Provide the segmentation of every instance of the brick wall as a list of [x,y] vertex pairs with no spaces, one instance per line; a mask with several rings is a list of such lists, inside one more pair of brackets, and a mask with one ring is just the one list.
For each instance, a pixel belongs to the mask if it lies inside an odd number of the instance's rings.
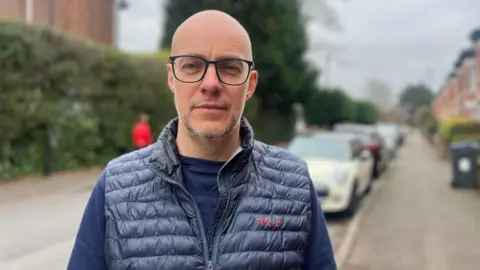
[[[446,88],[441,94],[437,96],[434,102],[434,110],[436,115],[448,117],[472,117],[480,118],[480,112],[479,104],[480,88],[480,27],[479,29],[474,30],[470,36],[472,43],[472,50],[463,50],[457,61],[462,61],[460,62],[456,62],[452,73],[446,83]],[[463,106],[466,104],[470,103],[470,108]],[[477,78],[472,78],[473,75]]]
[[475,60],[476,64],[477,78],[477,92],[480,92],[480,40],[476,42],[475,49]]
[[[98,43],[110,45],[114,44],[115,19],[113,10],[116,4],[116,0],[33,0],[33,24],[44,26],[51,25],[57,30],[64,32],[77,37],[91,40]],[[25,21],[25,0],[0,0],[0,20],[16,20]]]
[[13,20],[18,21],[19,20],[23,21],[25,16],[25,1],[23,0],[0,0],[0,18],[2,19]]
[[463,62],[459,69],[460,70],[459,75],[460,84],[462,96],[462,98],[465,98],[467,94],[469,89],[468,84],[468,70],[465,62]]
[[458,78],[459,82],[460,92],[461,92],[460,97],[462,105],[461,115],[465,117],[468,116],[468,109],[465,105],[465,101],[467,100],[469,88],[468,81],[468,70],[466,65],[464,61],[461,66],[459,68]]
[[448,81],[449,88],[450,88],[453,93],[453,97],[451,101],[449,101],[453,103],[455,114],[459,114],[461,109],[462,104],[461,103],[461,96],[459,92],[459,88],[458,79],[455,77],[451,77]]

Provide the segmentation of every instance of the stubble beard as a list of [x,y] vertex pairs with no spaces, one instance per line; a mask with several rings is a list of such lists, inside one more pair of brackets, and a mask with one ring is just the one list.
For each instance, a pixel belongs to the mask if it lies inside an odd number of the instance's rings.
[[180,117],[182,122],[186,129],[191,139],[193,140],[202,142],[204,144],[210,144],[217,141],[220,141],[231,136],[235,128],[238,123],[240,116],[232,117],[228,124],[224,127],[216,131],[206,132],[194,128],[190,123],[183,113]]

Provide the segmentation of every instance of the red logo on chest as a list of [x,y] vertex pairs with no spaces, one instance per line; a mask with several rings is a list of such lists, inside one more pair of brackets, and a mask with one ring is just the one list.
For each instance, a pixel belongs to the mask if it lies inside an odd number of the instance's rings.
[[276,219],[273,222],[272,219],[268,217],[263,217],[265,218],[258,217],[260,218],[256,218],[256,220],[257,224],[261,225],[267,228],[271,228],[273,227],[278,228],[282,225],[281,224],[280,220]]

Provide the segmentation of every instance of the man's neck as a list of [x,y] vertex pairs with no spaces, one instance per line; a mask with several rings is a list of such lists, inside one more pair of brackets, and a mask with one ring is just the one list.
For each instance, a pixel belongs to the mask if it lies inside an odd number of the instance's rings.
[[177,144],[180,154],[184,156],[215,161],[225,161],[229,159],[238,148],[240,145],[240,136],[239,127],[237,126],[233,132],[223,138],[209,139],[199,137],[193,138],[189,135],[185,128],[179,123],[177,135]]

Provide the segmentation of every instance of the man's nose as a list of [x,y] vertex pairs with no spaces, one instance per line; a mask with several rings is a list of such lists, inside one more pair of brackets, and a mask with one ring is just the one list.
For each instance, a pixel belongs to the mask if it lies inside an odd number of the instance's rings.
[[220,82],[216,72],[215,66],[211,64],[207,67],[207,69],[206,73],[202,81],[202,88],[206,90],[218,90],[221,86],[221,82]]

